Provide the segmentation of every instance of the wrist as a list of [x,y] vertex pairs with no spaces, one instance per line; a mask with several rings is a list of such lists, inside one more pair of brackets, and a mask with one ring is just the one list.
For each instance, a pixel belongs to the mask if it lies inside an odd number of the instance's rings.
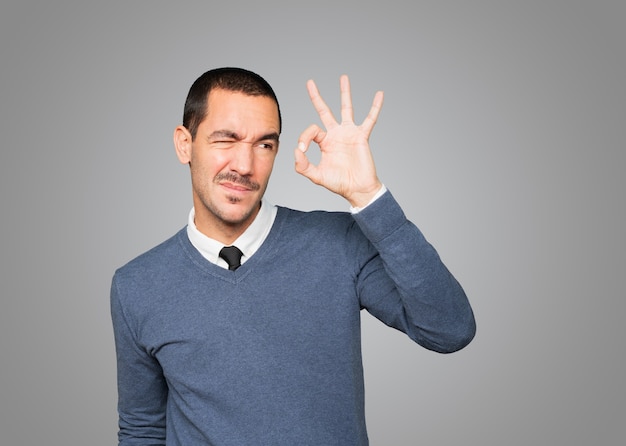
[[372,202],[376,200],[386,190],[384,185],[379,181],[377,179],[377,184],[365,191],[356,193],[347,198],[350,204],[352,212],[357,212],[362,209],[368,206]]

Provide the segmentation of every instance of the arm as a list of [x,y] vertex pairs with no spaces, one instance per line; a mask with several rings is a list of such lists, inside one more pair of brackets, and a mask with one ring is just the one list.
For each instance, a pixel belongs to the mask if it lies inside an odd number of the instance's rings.
[[[471,341],[475,332],[475,322],[470,305],[461,287],[443,264],[434,248],[427,242],[417,227],[408,220],[389,192],[368,205],[372,199],[382,186],[377,176],[368,141],[381,109],[383,100],[382,91],[376,94],[370,111],[360,127],[354,124],[350,87],[347,76],[342,76],[340,81],[341,91],[341,123],[337,122],[312,81],[307,82],[309,95],[326,130],[313,124],[300,135],[298,148],[295,152],[297,171],[314,182],[344,197],[356,208],[367,206],[354,216],[360,228],[376,250],[363,266],[357,286],[362,305],[372,314],[387,324],[403,331],[422,346],[438,352],[451,352],[461,348]],[[309,162],[306,153],[311,142],[318,143],[321,153],[320,163],[316,166]]]
[[111,311],[116,347],[118,386],[119,446],[135,445],[148,446],[165,445],[165,415],[167,396],[167,387],[159,363],[137,342],[135,334],[130,327],[120,300],[120,294],[116,279],[114,277],[111,292]]
[[416,226],[408,220],[389,191],[354,217],[359,227],[374,248],[360,267],[357,289],[361,305],[386,324],[404,332],[413,340],[427,349],[442,353],[451,353],[464,347],[473,339],[476,328],[472,309],[462,288],[442,262],[434,248],[430,245]]

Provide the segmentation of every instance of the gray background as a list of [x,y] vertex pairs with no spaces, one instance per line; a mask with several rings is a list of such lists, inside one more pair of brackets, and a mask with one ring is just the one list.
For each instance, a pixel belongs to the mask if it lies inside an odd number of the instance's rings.
[[116,435],[115,361],[108,305],[109,284],[114,269],[182,228],[192,201],[187,168],[177,163],[171,140],[173,128],[180,123],[184,98],[192,81],[206,69],[230,64],[257,70],[275,86],[285,115],[282,145],[268,193],[271,202],[303,209],[347,209],[346,204],[293,172],[293,153],[299,132],[318,119],[306,96],[305,81],[314,77],[331,106],[338,109],[338,75],[350,74],[358,121],[362,119],[377,89],[385,90],[386,102],[371,141],[380,176],[468,291],[480,328],[473,344],[455,355],[438,355],[417,347],[402,335],[364,314],[363,333],[369,431],[372,445],[482,445],[623,444],[626,413],[624,301],[625,247],[624,181],[626,125],[626,4],[622,1],[520,1],[244,2],[222,2],[55,2],[4,1],[0,7],[1,200],[0,405],[0,443],[10,445],[111,445]]

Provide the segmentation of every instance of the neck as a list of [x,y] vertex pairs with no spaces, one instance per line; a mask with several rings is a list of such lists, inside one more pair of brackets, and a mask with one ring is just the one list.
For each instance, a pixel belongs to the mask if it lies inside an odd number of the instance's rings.
[[229,221],[214,214],[206,209],[202,212],[202,207],[195,207],[195,214],[194,223],[199,231],[206,236],[226,245],[231,245],[235,240],[241,236],[252,223],[258,214],[260,209],[261,203],[247,216],[239,221]]

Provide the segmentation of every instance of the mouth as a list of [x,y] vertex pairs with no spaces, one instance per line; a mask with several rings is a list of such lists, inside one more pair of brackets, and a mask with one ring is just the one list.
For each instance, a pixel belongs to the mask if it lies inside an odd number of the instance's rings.
[[217,175],[214,181],[222,187],[228,191],[234,193],[243,193],[252,192],[256,191],[260,189],[260,185],[247,177],[238,175],[231,172]]
[[227,182],[220,182],[219,185],[226,189],[228,191],[232,193],[242,193],[251,192],[255,190],[251,188],[237,183]]

